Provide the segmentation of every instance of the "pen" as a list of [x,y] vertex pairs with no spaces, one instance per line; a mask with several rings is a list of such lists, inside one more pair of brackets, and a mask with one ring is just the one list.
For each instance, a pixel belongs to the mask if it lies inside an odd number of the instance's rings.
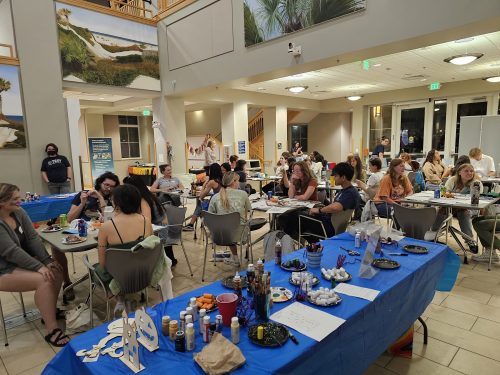
[[296,337],[290,332],[289,331],[289,336],[293,343],[294,342],[297,346],[299,343]]
[[388,253],[388,255],[395,256],[408,256],[408,254],[404,253]]

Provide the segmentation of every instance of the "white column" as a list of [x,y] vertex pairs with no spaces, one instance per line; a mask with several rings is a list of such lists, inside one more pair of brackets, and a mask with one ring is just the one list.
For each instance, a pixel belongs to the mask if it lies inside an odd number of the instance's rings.
[[167,142],[171,144],[174,155],[172,162],[173,174],[183,174],[187,172],[186,163],[186,130],[184,100],[181,98],[165,98],[161,97],[153,99],[152,107],[153,109],[153,123],[158,125],[154,129],[154,137],[156,149],[157,163],[162,164],[167,163]]
[[287,147],[287,108],[283,106],[279,106],[274,108],[267,108],[263,110],[264,130],[264,160],[271,162],[266,165],[266,173],[272,174],[282,152],[286,151]]
[[[239,158],[244,159],[248,159],[248,114],[247,103],[243,103],[239,102],[225,105],[221,107],[221,119],[222,141],[223,145],[231,145],[232,154],[238,155]],[[245,153],[239,153],[238,146],[238,142],[242,141],[245,142]]]
[[81,116],[81,112],[79,99],[73,98],[66,98],[66,106],[68,119],[70,142],[73,176],[74,190],[78,191],[82,190],[82,177],[80,165],[80,159],[82,155],[80,144],[80,140],[79,121]]

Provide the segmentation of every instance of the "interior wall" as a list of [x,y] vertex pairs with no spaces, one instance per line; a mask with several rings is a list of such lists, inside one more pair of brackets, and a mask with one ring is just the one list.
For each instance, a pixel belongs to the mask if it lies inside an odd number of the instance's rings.
[[[186,112],[186,136],[192,136],[210,134],[215,137],[221,133],[221,111],[219,107],[214,109],[207,109],[195,111]],[[221,138],[219,135],[219,141]]]
[[315,150],[322,154],[327,161],[338,162],[345,160],[351,144],[351,113],[322,113],[315,117],[308,125],[308,150],[311,152]]
[[[7,44],[13,46],[13,57],[16,57],[15,42],[14,37],[12,20],[11,15],[11,11],[10,0],[5,0],[0,2],[0,44]],[[8,48],[0,46],[0,56],[6,56],[10,57],[10,51]]]

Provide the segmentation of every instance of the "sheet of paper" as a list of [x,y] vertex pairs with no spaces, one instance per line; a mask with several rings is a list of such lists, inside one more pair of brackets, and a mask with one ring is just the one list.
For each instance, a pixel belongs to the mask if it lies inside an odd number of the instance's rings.
[[257,210],[266,211],[270,208],[269,207],[266,202],[266,200],[258,200],[260,201],[252,202],[251,205],[252,209]]
[[268,214],[280,214],[285,212],[291,209],[292,208],[286,207],[281,207],[275,206],[277,207],[273,207],[268,210],[267,211]]
[[335,292],[364,299],[372,301],[377,297],[380,292],[376,290],[368,288],[361,287],[350,284],[344,283],[339,283],[334,290]]
[[303,304],[298,302],[295,302],[279,311],[271,315],[270,319],[294,329],[303,334],[319,342],[343,324],[345,320],[315,308]]

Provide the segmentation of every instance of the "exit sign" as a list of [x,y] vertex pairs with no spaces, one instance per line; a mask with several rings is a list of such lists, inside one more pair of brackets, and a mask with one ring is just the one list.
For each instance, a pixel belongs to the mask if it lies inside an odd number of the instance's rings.
[[150,110],[143,110],[143,116],[150,116],[151,112]]
[[369,70],[370,66],[370,61],[368,60],[363,60],[362,62],[362,66],[363,70]]
[[437,90],[441,88],[441,86],[440,82],[434,82],[429,85],[429,90],[432,91]]

